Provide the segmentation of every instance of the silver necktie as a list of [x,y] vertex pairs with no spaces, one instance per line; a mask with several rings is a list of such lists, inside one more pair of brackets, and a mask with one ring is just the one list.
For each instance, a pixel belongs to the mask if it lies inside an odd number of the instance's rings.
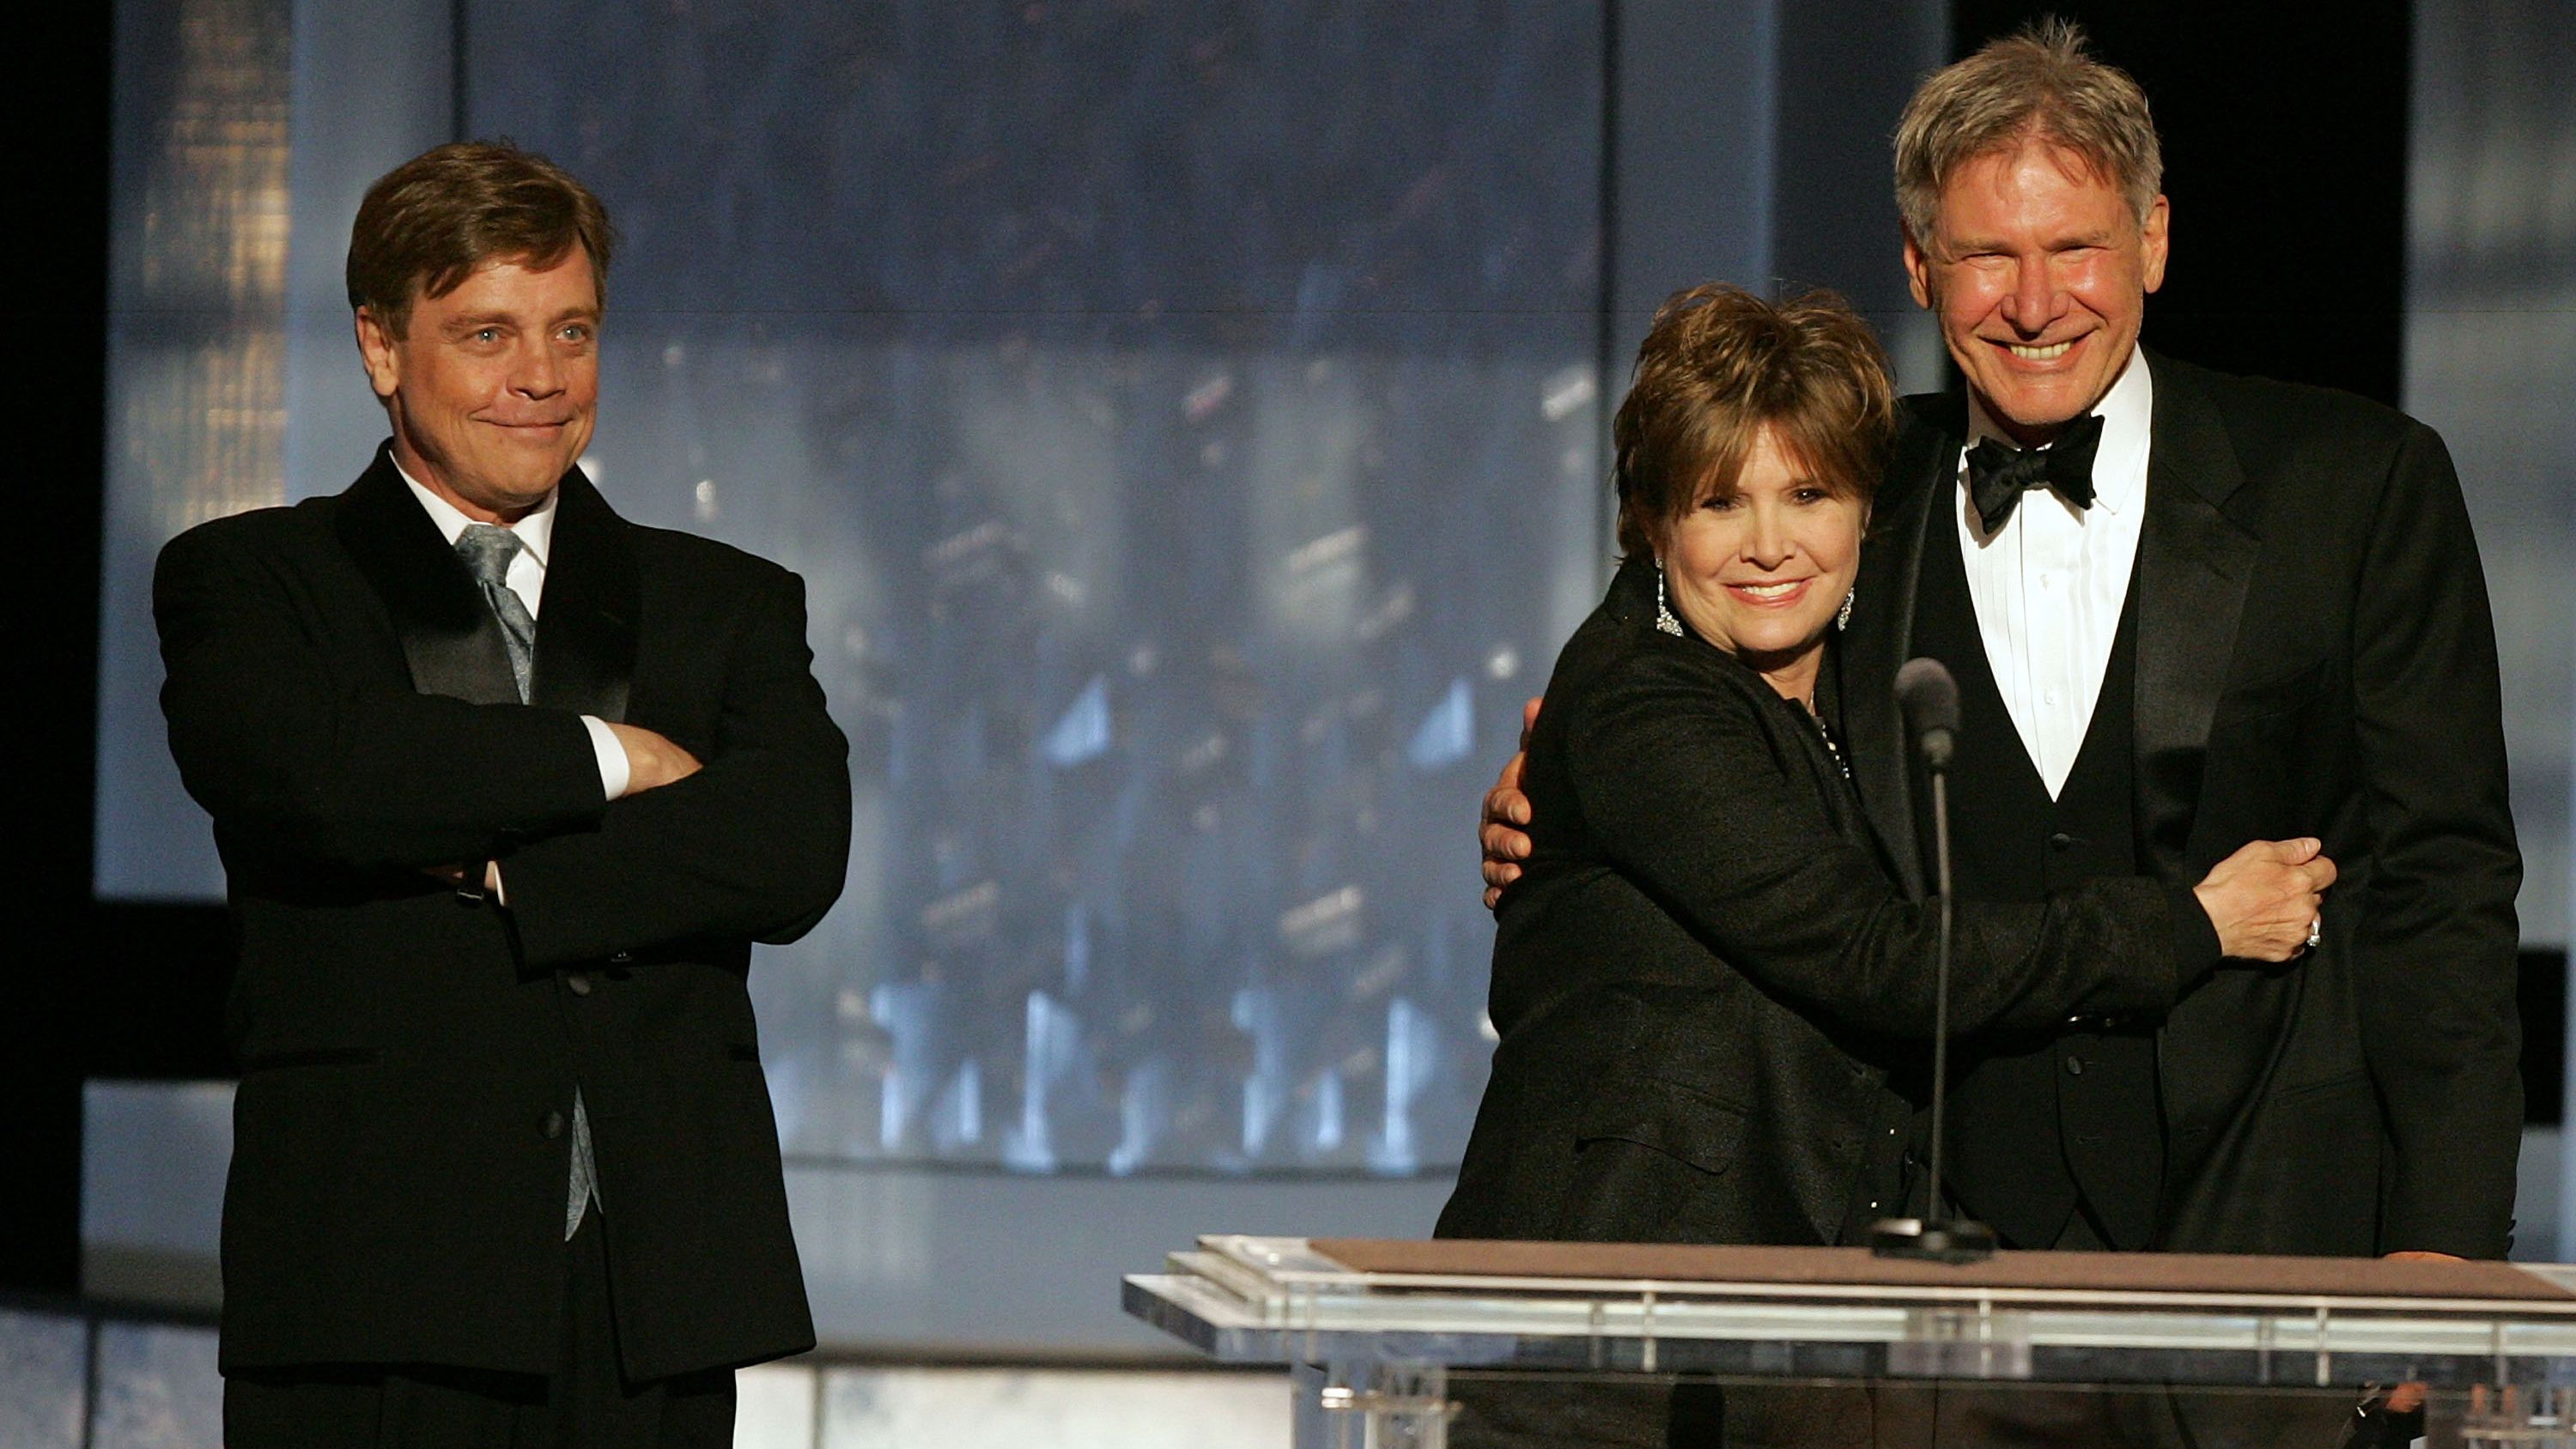
[[536,627],[532,613],[505,581],[510,565],[526,544],[515,532],[491,523],[468,523],[453,545],[477,583],[500,624],[521,703],[529,701]]

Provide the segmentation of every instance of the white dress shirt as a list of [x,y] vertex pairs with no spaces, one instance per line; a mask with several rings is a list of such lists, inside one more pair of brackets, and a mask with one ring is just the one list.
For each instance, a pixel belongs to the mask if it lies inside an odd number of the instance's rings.
[[[533,619],[539,617],[557,498],[551,492],[545,501],[510,527],[525,545],[512,557],[504,582],[519,597]],[[612,801],[624,796],[631,781],[631,766],[622,746],[604,721],[586,714],[581,717],[593,745],[605,798]],[[471,520],[446,500],[424,486],[395,463],[395,468],[452,548]]]
[[[2144,519],[2152,409],[2152,382],[2143,356],[2135,348],[2119,379],[2094,409],[2104,421],[2092,472],[2097,497],[2091,509],[2077,509],[2051,489],[2029,489],[1997,532],[1985,533],[1966,484],[1965,452],[1959,454],[1958,539],[1986,657],[2012,722],[2052,799],[2060,793],[2082,746],[2110,659],[2132,574]],[[1969,447],[1989,437],[2017,447],[1971,397]]]

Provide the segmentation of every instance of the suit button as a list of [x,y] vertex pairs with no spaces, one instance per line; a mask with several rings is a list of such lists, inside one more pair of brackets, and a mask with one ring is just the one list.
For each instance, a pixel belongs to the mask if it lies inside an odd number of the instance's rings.
[[613,962],[620,964],[627,964],[633,962],[632,952],[621,950],[613,953],[609,959]]
[[2052,833],[2049,839],[2049,845],[2052,850],[2062,852],[2071,848],[2078,843],[2075,837],[2063,832]]
[[593,986],[590,976],[583,972],[568,973],[565,984],[574,994],[585,996],[591,993]]
[[548,1140],[556,1140],[562,1136],[566,1124],[564,1115],[559,1111],[549,1111],[542,1125],[542,1134]]
[[2064,1059],[2065,1068],[2068,1074],[2079,1076],[2084,1072],[2084,1062],[2079,1058],[2071,1056]]

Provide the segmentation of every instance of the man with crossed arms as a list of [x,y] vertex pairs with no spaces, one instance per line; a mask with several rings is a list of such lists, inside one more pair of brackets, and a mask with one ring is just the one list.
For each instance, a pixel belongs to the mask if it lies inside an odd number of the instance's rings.
[[222,1233],[228,1445],[719,1445],[731,1443],[734,1368],[813,1344],[746,982],[753,940],[789,940],[817,921],[842,886],[850,828],[846,747],[810,671],[801,583],[788,571],[711,541],[626,523],[575,466],[592,433],[610,232],[599,201],[560,168],[509,146],[457,143],[416,157],[371,187],[354,224],[346,275],[360,355],[392,436],[346,492],[203,524],[167,546],[155,582],[171,743],[188,790],[213,815],[241,950],[228,1021],[242,1073]]

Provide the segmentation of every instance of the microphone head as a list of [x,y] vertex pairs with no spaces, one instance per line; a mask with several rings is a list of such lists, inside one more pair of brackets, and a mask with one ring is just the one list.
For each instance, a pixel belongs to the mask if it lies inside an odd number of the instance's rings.
[[1939,660],[1919,656],[1900,667],[1894,690],[1909,732],[1916,740],[1928,766],[1936,771],[1948,768],[1960,719],[1960,696],[1954,677]]
[[1957,683],[1944,664],[1930,657],[1915,657],[1901,667],[1896,678],[1895,693],[1910,730],[1917,734],[1935,728],[1955,730],[1959,725],[1960,699]]

